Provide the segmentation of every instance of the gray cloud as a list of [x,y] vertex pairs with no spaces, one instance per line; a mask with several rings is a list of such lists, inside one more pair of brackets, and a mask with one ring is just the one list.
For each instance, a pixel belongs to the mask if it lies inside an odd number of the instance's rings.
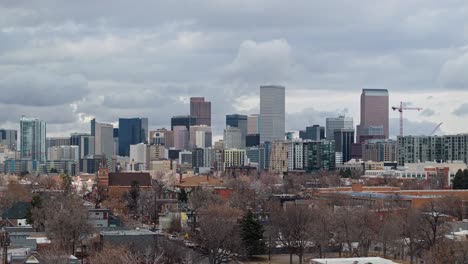
[[468,103],[465,103],[461,105],[455,109],[452,113],[453,114],[456,116],[466,116],[468,113]]
[[87,82],[83,77],[78,75],[60,76],[38,70],[37,72],[13,72],[0,79],[0,90],[5,91],[0,98],[0,103],[7,104],[13,104],[27,106],[47,106],[60,105],[65,103],[69,103],[82,98],[87,92]]
[[[66,123],[64,131],[82,128],[82,118],[92,116],[107,122],[115,122],[119,116],[148,116],[152,126],[167,126],[172,115],[189,113],[189,108],[185,99],[190,96],[203,96],[212,101],[214,130],[218,135],[224,126],[224,114],[235,112],[241,98],[258,97],[258,86],[264,83],[282,83],[289,90],[324,90],[347,92],[365,87],[384,87],[392,91],[422,91],[459,90],[468,87],[465,71],[468,66],[465,46],[468,40],[464,30],[468,25],[468,4],[463,1],[416,0],[410,3],[402,0],[377,2],[368,0],[356,2],[331,1],[321,2],[303,0],[280,2],[257,0],[200,1],[190,0],[180,3],[168,0],[141,2],[135,5],[123,0],[107,1],[64,1],[46,0],[38,2],[21,0],[0,2],[0,92],[0,107],[20,108],[24,114],[45,116],[58,124],[50,129],[60,132],[59,123]],[[323,123],[325,116],[320,113],[335,114],[330,109],[354,107],[347,105],[336,105],[334,98],[324,97],[331,105],[326,109],[312,109],[306,104],[302,105],[303,112],[287,114],[287,128],[296,130],[312,123]],[[347,99],[346,104],[359,104],[357,97]],[[250,105],[242,111],[257,111],[258,106]],[[5,122],[18,120],[6,117]]]
[[[412,120],[404,119],[404,135],[430,135],[434,129],[438,126],[438,123],[426,121],[416,121]],[[390,121],[390,135],[391,137],[395,137],[399,135],[399,126],[400,122],[398,118],[391,118]],[[443,128],[439,128],[437,134],[444,134],[444,132]]]
[[433,109],[427,108],[423,110],[420,114],[422,116],[426,117],[430,117],[436,114],[436,113]]

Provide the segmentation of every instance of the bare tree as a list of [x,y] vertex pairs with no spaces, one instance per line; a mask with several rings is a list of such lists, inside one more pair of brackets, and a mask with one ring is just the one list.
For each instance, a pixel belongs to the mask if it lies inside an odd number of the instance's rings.
[[[124,247],[109,246],[105,246],[102,250],[93,254],[89,259],[90,264],[106,264],[110,263],[117,264],[138,263],[142,263],[140,258],[135,253],[131,252],[128,248]],[[149,264],[156,263],[160,263],[162,262],[153,262],[145,262]]]
[[55,243],[48,245],[46,248],[42,249],[38,252],[38,259],[42,262],[40,263],[57,264],[68,264],[69,260],[70,254],[63,250],[63,249],[59,244]]
[[74,255],[75,251],[76,245],[92,232],[92,228],[88,221],[88,211],[83,205],[82,201],[79,197],[72,195],[60,195],[56,197],[52,197],[46,201],[44,207],[39,210],[44,210],[45,220],[45,230],[48,236],[60,244],[65,251],[69,252]]
[[199,211],[199,218],[198,229],[192,236],[199,245],[206,250],[210,264],[217,264],[232,256],[239,251],[242,245],[238,223],[238,220],[241,216],[241,211],[224,205],[212,205]]
[[313,214],[311,210],[307,208],[296,206],[288,207],[284,210],[278,208],[272,212],[271,217],[272,225],[277,235],[277,239],[284,247],[288,249],[290,257],[290,263],[292,263],[292,257],[295,253],[299,258],[299,263],[302,264],[306,247],[309,246],[313,236],[312,232],[313,228]]

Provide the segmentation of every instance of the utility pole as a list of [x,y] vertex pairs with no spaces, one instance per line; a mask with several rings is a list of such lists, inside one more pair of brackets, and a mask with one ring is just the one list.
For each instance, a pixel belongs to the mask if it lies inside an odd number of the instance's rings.
[[1,256],[2,257],[1,260],[2,260],[1,264],[8,264],[8,247],[10,244],[10,240],[8,232],[3,228],[2,229],[0,232],[0,238]]

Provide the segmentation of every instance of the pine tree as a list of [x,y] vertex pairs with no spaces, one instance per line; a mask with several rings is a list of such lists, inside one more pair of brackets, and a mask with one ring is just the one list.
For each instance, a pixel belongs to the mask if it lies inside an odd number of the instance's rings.
[[250,210],[249,210],[246,215],[242,218],[240,222],[241,232],[241,236],[246,255],[250,257],[257,254],[263,254],[265,249],[265,244],[263,240],[264,227],[258,220]]
[[180,193],[179,194],[178,199],[180,202],[187,203],[188,199],[188,196],[186,191],[184,190],[186,189],[181,189]]

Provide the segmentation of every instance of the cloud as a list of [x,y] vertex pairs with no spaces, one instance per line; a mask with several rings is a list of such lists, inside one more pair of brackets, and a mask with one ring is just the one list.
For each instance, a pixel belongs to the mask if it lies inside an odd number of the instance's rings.
[[60,76],[51,73],[38,70],[38,71],[13,72],[6,76],[0,78],[0,91],[5,91],[0,98],[0,103],[11,105],[36,106],[54,106],[72,102],[80,99],[88,92],[86,79],[79,75]]
[[463,103],[463,104],[456,108],[452,113],[454,115],[460,117],[462,116],[466,116],[468,113],[468,103]]
[[[429,135],[438,125],[438,123],[427,121],[416,121],[412,120],[404,119],[404,135],[412,135],[416,136],[423,135]],[[400,122],[398,118],[392,118],[389,120],[390,124],[390,137],[394,137],[399,136],[399,127]],[[444,131],[441,129],[439,129],[440,133],[438,134],[444,134]]]
[[296,131],[305,129],[305,127],[317,124],[320,125],[325,126],[325,119],[328,117],[336,117],[341,114],[337,112],[327,111],[320,111],[313,108],[306,108],[300,112],[292,113],[286,113],[286,126],[287,130],[291,130]]
[[434,110],[429,108],[427,108],[423,110],[420,114],[422,116],[426,117],[430,117],[436,114]]
[[231,78],[256,83],[277,82],[286,79],[290,76],[293,65],[293,60],[291,47],[287,41],[283,39],[276,39],[271,41],[261,42],[257,42],[250,40],[243,41],[240,46],[234,61],[225,67],[224,71],[227,76]]

